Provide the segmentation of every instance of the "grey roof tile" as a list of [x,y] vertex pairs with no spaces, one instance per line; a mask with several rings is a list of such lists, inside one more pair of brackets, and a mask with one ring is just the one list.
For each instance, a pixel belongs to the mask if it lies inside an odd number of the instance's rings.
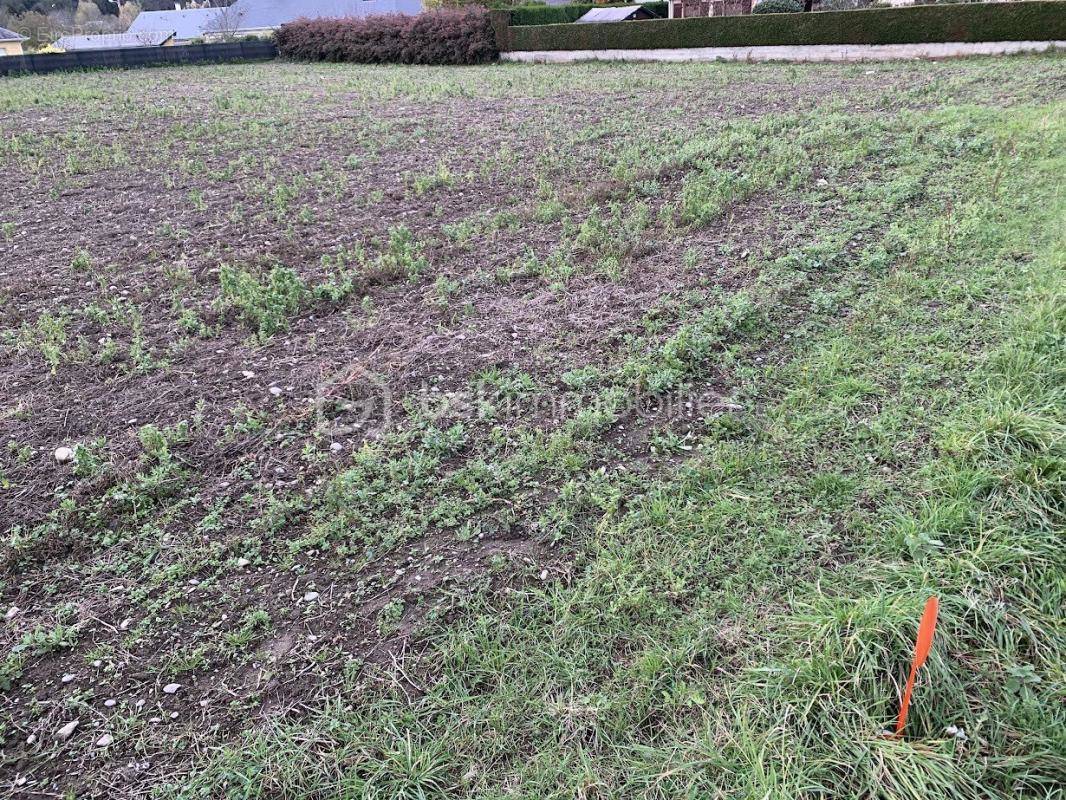
[[95,35],[65,36],[55,42],[55,46],[65,51],[127,48],[159,46],[174,36],[172,31],[148,31],[141,33],[104,34]]
[[27,40],[27,37],[21,35],[16,32],[10,30],[2,27],[0,27],[0,41],[23,41]]
[[644,9],[639,5],[632,6],[608,7],[591,9],[576,21],[579,23],[601,23],[623,21]]

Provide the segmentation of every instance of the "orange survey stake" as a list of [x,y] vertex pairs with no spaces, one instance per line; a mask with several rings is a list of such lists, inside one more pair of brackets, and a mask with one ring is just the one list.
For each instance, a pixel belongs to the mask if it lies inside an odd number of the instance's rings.
[[901,734],[906,722],[912,693],[918,669],[924,664],[930,651],[934,635],[938,613],[938,599],[935,595],[927,600],[919,627],[913,660],[904,693],[896,729],[896,736]]

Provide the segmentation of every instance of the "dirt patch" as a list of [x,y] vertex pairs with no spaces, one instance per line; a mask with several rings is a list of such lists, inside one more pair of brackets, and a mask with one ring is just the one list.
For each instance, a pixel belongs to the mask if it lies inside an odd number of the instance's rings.
[[[34,79],[18,91],[41,94],[5,115],[0,165],[24,186],[0,212],[8,258],[0,272],[0,462],[3,557],[0,712],[4,782],[16,796],[140,796],[211,746],[235,742],[243,729],[357,688],[369,667],[402,669],[426,626],[460,610],[471,595],[566,578],[573,560],[571,527],[595,520],[597,511],[564,497],[575,471],[621,466],[650,472],[670,460],[648,458],[654,436],[668,427],[678,443],[707,416],[738,411],[727,370],[714,370],[646,408],[631,406],[582,439],[568,429],[604,375],[671,338],[687,319],[758,282],[760,267],[835,218],[839,196],[812,206],[785,191],[783,179],[725,202],[712,224],[678,228],[671,221],[699,156],[679,163],[674,145],[740,121],[829,107],[858,114],[880,112],[877,88],[886,79],[910,87],[917,107],[937,83],[912,67],[818,67],[816,81],[796,82],[791,67],[654,67],[410,72],[288,65],[175,70],[86,75]],[[276,314],[286,269],[302,287],[271,336],[261,335],[254,316]],[[222,291],[227,268],[250,277],[228,302]],[[945,65],[937,74],[965,93],[966,75]],[[56,447],[80,445],[76,464],[56,464]]]

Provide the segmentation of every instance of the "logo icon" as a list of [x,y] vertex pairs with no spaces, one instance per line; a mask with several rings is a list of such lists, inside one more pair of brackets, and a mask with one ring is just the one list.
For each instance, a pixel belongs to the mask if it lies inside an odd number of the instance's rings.
[[386,381],[360,364],[353,364],[330,374],[317,381],[314,398],[315,428],[319,435],[333,439],[355,436],[362,438],[371,436],[385,429],[391,421],[392,405],[391,392]]

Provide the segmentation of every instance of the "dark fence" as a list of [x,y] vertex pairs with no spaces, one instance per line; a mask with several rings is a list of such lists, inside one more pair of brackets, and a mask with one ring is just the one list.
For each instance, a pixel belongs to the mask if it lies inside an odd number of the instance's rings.
[[179,64],[261,60],[269,60],[277,57],[277,49],[272,41],[259,40],[208,44],[78,51],[63,53],[50,53],[0,57],[0,75],[13,75],[23,73],[47,73],[60,71],[101,68],[127,68]]

